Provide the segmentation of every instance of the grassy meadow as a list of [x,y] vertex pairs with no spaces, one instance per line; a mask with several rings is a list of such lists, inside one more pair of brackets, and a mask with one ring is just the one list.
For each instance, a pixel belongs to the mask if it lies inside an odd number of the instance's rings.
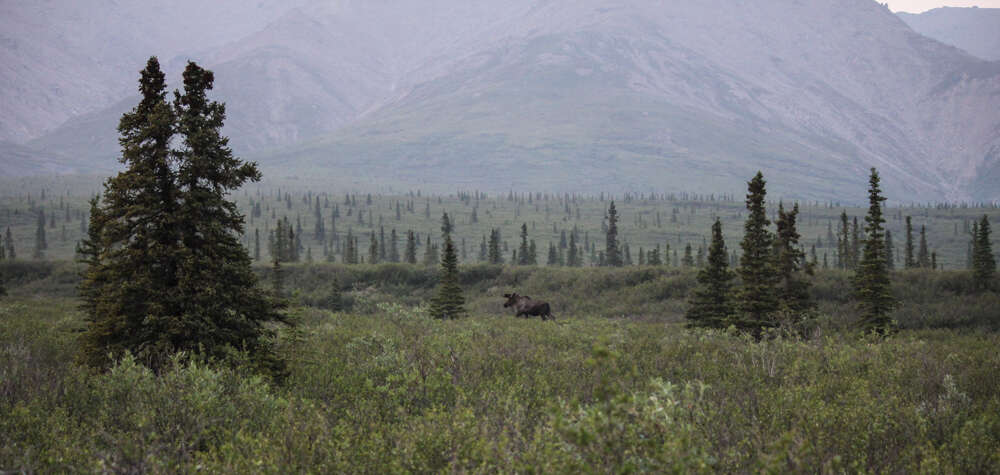
[[[517,230],[525,222],[544,265],[549,244],[575,228],[602,249],[601,219],[608,203],[600,196],[488,195],[377,194],[351,193],[356,205],[345,204],[347,192],[297,190],[252,188],[233,196],[248,216],[246,242],[252,256],[255,229],[261,233],[261,258],[255,268],[264,287],[270,283],[266,236],[280,217],[301,221],[303,244],[315,261],[283,265],[293,327],[278,326],[277,347],[288,364],[287,376],[274,380],[180,355],[170,370],[156,376],[129,358],[119,362],[109,373],[95,374],[75,364],[76,340],[83,325],[75,289],[81,267],[71,261],[91,184],[48,184],[44,200],[34,182],[0,192],[0,226],[12,228],[19,259],[0,263],[8,295],[0,298],[0,471],[51,472],[425,473],[432,472],[606,473],[610,472],[729,473],[998,473],[1000,463],[1000,294],[974,292],[965,265],[966,223],[986,212],[997,223],[997,208],[889,206],[889,224],[899,251],[903,243],[901,216],[912,215],[916,227],[927,225],[927,239],[944,270],[897,270],[892,276],[900,333],[882,342],[859,333],[848,271],[821,268],[811,280],[816,310],[802,327],[780,329],[758,342],[731,332],[686,330],[683,319],[697,270],[673,264],[673,252],[701,245],[715,216],[721,217],[729,249],[737,249],[744,215],[741,195],[616,196],[621,240],[628,242],[635,262],[640,248],[671,245],[670,265],[619,268],[488,265],[477,262],[481,237],[499,226],[509,251],[519,246]],[[314,240],[316,197],[330,238],[332,213],[339,207],[335,233],[359,235],[359,254],[367,256],[369,233],[415,230],[424,239],[439,241],[441,212],[454,216],[468,318],[446,322],[429,318],[425,307],[437,282],[437,267],[388,263],[344,266],[333,242]],[[807,251],[819,238],[818,259],[836,262],[826,231],[844,208],[829,203],[801,203],[800,229]],[[502,307],[502,294],[512,290],[551,302],[556,322],[516,318]],[[31,259],[39,207],[57,218],[45,227],[49,246],[42,259]],[[846,208],[851,217],[864,215],[860,208]]]

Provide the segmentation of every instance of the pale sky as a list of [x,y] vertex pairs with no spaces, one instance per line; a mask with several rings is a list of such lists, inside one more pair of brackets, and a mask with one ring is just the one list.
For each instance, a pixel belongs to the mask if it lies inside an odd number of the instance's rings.
[[953,1],[931,0],[881,0],[887,2],[891,11],[896,12],[900,11],[914,13],[920,13],[932,9],[944,6],[965,7],[978,6],[982,8],[1000,8],[1000,0],[981,0],[973,1],[957,0]]

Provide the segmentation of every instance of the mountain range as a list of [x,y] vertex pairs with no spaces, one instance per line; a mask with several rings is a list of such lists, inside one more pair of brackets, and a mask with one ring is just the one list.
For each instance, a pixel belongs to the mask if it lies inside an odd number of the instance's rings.
[[1000,8],[967,8],[943,7],[917,14],[902,12],[896,14],[918,33],[951,45],[958,47],[975,56],[992,61],[1000,61]]
[[0,119],[0,170],[4,174],[112,169],[115,165],[117,118],[137,102],[130,92],[147,55],[157,54],[166,65],[172,86],[188,58],[216,71],[216,98],[228,104],[227,133],[237,154],[258,161],[271,176],[348,177],[358,183],[393,183],[487,189],[736,191],[760,168],[780,195],[799,198],[864,200],[868,167],[879,167],[888,193],[897,200],[999,200],[1000,189],[1000,65],[922,35],[882,5],[868,0],[771,0],[672,2],[657,0],[376,0],[221,2],[180,1],[163,4],[133,0],[96,0],[85,5],[67,0],[2,3]]

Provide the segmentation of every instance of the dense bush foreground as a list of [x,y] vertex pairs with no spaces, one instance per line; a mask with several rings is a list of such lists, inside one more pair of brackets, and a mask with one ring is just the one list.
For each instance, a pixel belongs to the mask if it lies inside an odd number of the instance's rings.
[[291,372],[282,385],[203,364],[177,361],[175,369],[157,377],[127,359],[105,375],[90,375],[72,364],[75,332],[82,325],[73,300],[21,297],[0,304],[0,470],[189,472],[197,470],[244,472],[301,472],[502,471],[603,472],[624,469],[689,472],[820,471],[952,472],[1000,473],[1000,336],[990,333],[947,330],[909,330],[884,343],[874,344],[844,332],[830,332],[808,341],[777,339],[757,343],[721,333],[691,332],[671,323],[563,315],[557,323],[482,315],[459,321],[435,321],[413,308],[381,303],[369,315],[343,314],[305,307],[291,310],[302,325],[281,335],[280,350],[290,361]]

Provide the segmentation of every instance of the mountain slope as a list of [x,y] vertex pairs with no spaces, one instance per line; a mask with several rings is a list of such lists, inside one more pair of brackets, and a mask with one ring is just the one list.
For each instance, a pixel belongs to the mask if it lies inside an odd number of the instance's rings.
[[[313,2],[288,11],[262,29],[198,57],[217,73],[217,97],[229,104],[228,134],[236,151],[281,174],[327,175],[482,188],[617,189],[636,188],[735,191],[758,169],[763,169],[781,195],[826,199],[863,196],[868,166],[879,166],[890,194],[898,199],[1000,199],[1000,115],[1000,67],[919,35],[885,8],[869,0],[660,2],[653,0],[518,0],[509,2],[441,0]],[[57,154],[108,162],[115,153],[114,122],[131,100],[76,119],[30,145]]]
[[[490,182],[498,186],[636,186],[734,189],[759,167],[777,178],[773,182],[800,196],[829,197],[848,191],[861,197],[868,166],[880,166],[894,195],[940,199],[996,198],[996,182],[977,180],[976,170],[993,167],[997,159],[987,153],[997,142],[996,91],[1000,90],[997,67],[915,34],[883,8],[866,1],[796,2],[750,2],[741,6],[710,2],[664,5],[654,2],[577,2],[570,13],[558,2],[545,3],[513,21],[515,34],[499,40],[456,66],[450,74],[419,85],[412,93],[333,135],[274,155],[260,155],[265,163],[275,156],[285,169],[305,159],[306,167],[347,168],[354,174],[464,183]],[[776,26],[773,18],[796,19]]]
[[0,102],[0,140],[23,141],[35,138],[53,129],[72,117],[108,107],[135,91],[135,77],[149,55],[159,55],[162,62],[168,63],[177,56],[214,49],[259,30],[305,0],[260,0],[251,5],[240,0],[150,2],[141,0],[6,0],[0,3]]
[[1000,8],[967,8],[943,7],[917,14],[901,12],[896,14],[918,33],[962,49],[978,57],[993,61],[1000,61]]

